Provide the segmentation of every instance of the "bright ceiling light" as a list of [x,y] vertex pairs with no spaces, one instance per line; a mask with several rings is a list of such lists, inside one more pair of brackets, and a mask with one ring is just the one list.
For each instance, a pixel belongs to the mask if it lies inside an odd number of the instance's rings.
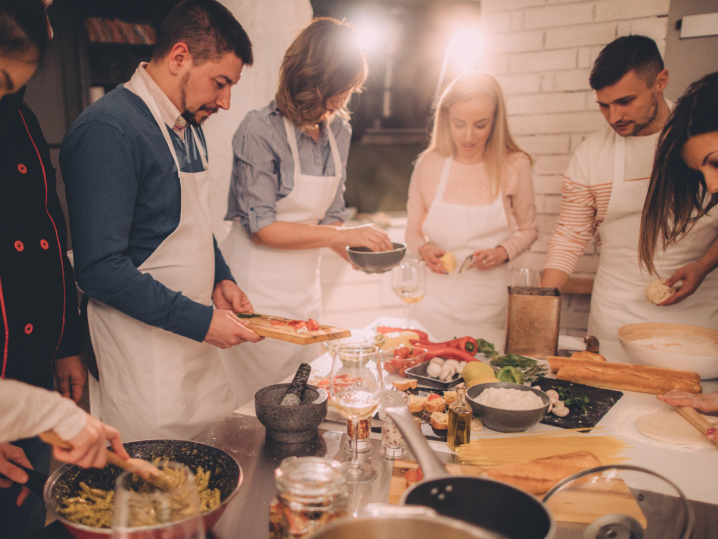
[[483,45],[481,37],[477,31],[468,29],[462,29],[453,34],[447,46],[440,75],[434,97],[434,102],[438,98],[445,76],[448,64],[452,63],[464,73],[474,70],[478,68],[478,64],[483,52]]

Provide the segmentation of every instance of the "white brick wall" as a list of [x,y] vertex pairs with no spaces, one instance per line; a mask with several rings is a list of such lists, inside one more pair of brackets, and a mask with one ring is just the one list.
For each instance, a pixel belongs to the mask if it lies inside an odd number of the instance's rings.
[[[511,130],[519,145],[534,157],[534,182],[539,220],[539,239],[517,263],[539,267],[543,265],[550,235],[560,208],[560,187],[563,173],[571,155],[586,136],[604,126],[605,122],[596,105],[588,81],[591,65],[603,47],[617,37],[632,34],[646,35],[656,40],[660,51],[664,51],[670,0],[482,0],[482,30],[486,40],[486,61],[482,68],[496,75],[505,93]],[[567,296],[562,301],[562,328],[569,334],[584,334],[587,324],[590,298],[586,296]],[[579,263],[575,273],[593,275],[597,266],[598,254],[596,246],[591,241]]]

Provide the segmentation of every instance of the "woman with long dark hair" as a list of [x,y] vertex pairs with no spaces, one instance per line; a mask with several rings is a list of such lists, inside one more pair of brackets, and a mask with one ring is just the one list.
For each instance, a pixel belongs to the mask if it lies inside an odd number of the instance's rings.
[[[648,193],[642,215],[639,244],[639,257],[642,265],[651,273],[656,273],[656,265],[666,247],[674,244],[695,227],[697,221],[713,209],[718,203],[718,72],[708,75],[691,85],[676,103],[659,139]],[[674,294],[663,302],[662,307],[682,301],[695,292],[704,280],[718,265],[718,240],[700,257],[677,270],[665,283],[669,287],[680,281],[681,285]]]

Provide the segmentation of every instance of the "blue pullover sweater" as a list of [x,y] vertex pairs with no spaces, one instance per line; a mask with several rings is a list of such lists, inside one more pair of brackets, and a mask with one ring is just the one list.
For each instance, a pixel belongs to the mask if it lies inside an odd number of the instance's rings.
[[[151,275],[142,273],[137,269],[178,226],[181,212],[181,186],[175,163],[160,129],[148,108],[141,98],[120,85],[82,113],[65,135],[60,156],[61,169],[66,188],[77,282],[85,293],[144,323],[199,341],[204,339],[211,323],[213,308],[198,303],[156,281]],[[165,126],[169,130],[183,173],[203,170],[199,151],[207,152],[202,129],[195,129],[203,149],[197,148],[190,133],[185,134],[186,143],[171,129]],[[214,239],[215,283],[233,278]]]

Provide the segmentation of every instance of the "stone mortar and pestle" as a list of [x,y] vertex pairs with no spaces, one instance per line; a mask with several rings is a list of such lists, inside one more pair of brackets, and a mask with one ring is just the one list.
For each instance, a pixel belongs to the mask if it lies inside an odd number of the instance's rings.
[[265,426],[267,436],[273,440],[285,443],[296,443],[310,440],[318,436],[318,427],[324,420],[327,414],[328,396],[325,390],[307,384],[311,369],[310,365],[303,363],[299,367],[292,382],[288,384],[277,384],[266,387],[258,391],[255,395],[255,410],[258,420]]

